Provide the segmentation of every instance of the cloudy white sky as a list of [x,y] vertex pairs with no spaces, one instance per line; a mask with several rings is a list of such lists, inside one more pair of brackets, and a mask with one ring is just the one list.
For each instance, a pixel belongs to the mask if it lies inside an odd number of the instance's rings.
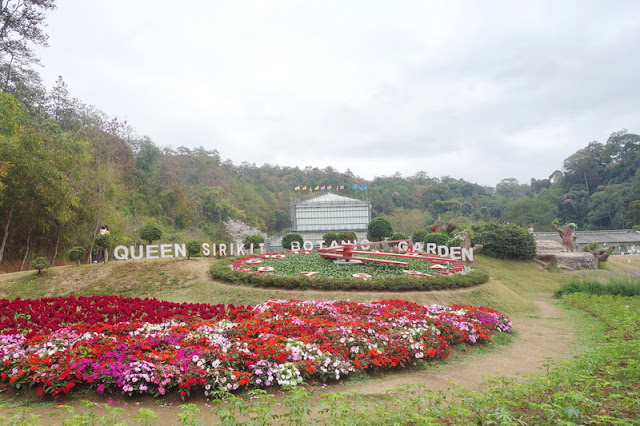
[[156,0],[112,0],[105,2],[81,0],[58,0],[58,8],[48,15],[49,48],[38,50],[43,62],[42,76],[49,88],[61,74],[73,96],[133,125],[139,135],[148,135],[158,146],[214,148],[235,163],[277,164],[283,166],[330,166],[368,179],[398,172],[407,177],[423,170],[433,177],[449,176],[494,187],[503,178],[514,177],[524,183],[549,176],[569,155],[593,141],[605,142],[610,133],[624,128],[638,134],[640,126],[640,1],[404,1],[400,0],[244,1],[193,0],[188,2]]

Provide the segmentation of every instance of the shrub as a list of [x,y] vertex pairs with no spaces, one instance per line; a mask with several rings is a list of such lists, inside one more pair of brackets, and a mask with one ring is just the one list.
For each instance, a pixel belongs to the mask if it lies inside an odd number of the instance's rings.
[[297,233],[290,233],[285,235],[282,239],[282,247],[290,251],[292,242],[297,241],[298,241],[302,247],[302,245],[304,241],[302,235],[301,235]]
[[484,245],[483,254],[492,257],[504,259],[518,259],[525,260],[530,259],[535,255],[536,247],[534,237],[528,233],[526,229],[510,224],[490,223],[473,226],[474,235],[472,239],[472,245],[479,244]]
[[381,241],[385,239],[392,236],[393,232],[392,226],[390,222],[386,217],[381,216],[373,219],[369,222],[367,236],[369,240],[374,241]]
[[329,231],[323,235],[323,239],[325,246],[330,246],[332,242],[336,242],[341,243],[340,236],[337,232]]
[[69,250],[67,256],[69,260],[73,261],[77,261],[78,265],[79,267],[80,265],[81,260],[86,254],[86,250],[84,247],[80,246],[75,246]]
[[[409,239],[409,236],[407,234],[401,233],[394,233],[391,237],[390,239],[393,240],[404,240]],[[392,244],[391,244],[394,248],[397,247],[398,243],[394,243]]]
[[227,241],[223,240],[219,240],[214,243],[217,248],[218,246],[218,249],[216,253],[216,257],[220,260],[221,256],[219,248],[221,244],[223,244],[228,247],[229,247],[229,243]]
[[424,243],[426,244],[431,243],[435,243],[437,247],[438,246],[442,246],[446,245],[449,240],[449,236],[447,234],[441,233],[429,233],[425,238]]
[[187,261],[192,256],[194,256],[199,255],[202,247],[200,242],[196,241],[190,241],[186,243],[187,257]]
[[561,296],[573,293],[585,293],[593,295],[635,296],[640,296],[640,281],[636,280],[622,279],[614,279],[605,284],[593,279],[573,279],[562,285],[562,287],[554,292],[554,295],[559,298]]
[[264,243],[264,237],[260,235],[247,235],[243,240],[244,248],[248,249],[252,246],[250,245],[253,244],[254,248],[258,247],[259,245]]
[[419,242],[425,243],[426,238],[430,233],[425,230],[421,229],[413,232],[412,237],[412,239],[414,243]]
[[111,238],[110,234],[97,234],[95,240],[95,244],[97,247],[108,248],[111,246]]
[[338,233],[339,237],[339,242],[342,241],[349,241],[353,242],[357,240],[357,236],[355,232],[351,231],[341,231]]
[[428,291],[469,287],[487,282],[489,278],[488,273],[479,269],[475,269],[465,274],[458,274],[446,276],[420,277],[398,276],[377,278],[370,280],[360,280],[353,278],[344,278],[293,276],[270,274],[249,273],[232,269],[230,265],[239,258],[232,258],[216,262],[209,270],[210,275],[215,279],[231,283],[238,283],[258,287],[268,287],[292,289],[339,290],[380,291]]
[[36,275],[41,275],[42,270],[46,269],[50,267],[50,263],[46,257],[38,257],[31,262],[31,267],[38,270],[38,274]]
[[153,241],[158,240],[162,237],[163,231],[157,226],[153,224],[148,224],[143,226],[140,230],[140,238],[148,242],[148,244],[152,244]]

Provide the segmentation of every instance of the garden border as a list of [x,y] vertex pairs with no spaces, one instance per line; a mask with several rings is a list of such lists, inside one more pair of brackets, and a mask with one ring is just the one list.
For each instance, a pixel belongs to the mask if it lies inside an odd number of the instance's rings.
[[259,287],[286,289],[341,290],[374,291],[429,291],[462,288],[469,287],[485,283],[489,280],[489,273],[477,267],[466,274],[440,275],[429,277],[420,277],[406,276],[374,278],[366,280],[352,278],[334,278],[318,276],[284,276],[273,274],[261,274],[245,272],[232,269],[233,262],[247,257],[245,256],[218,260],[209,270],[210,277],[224,282]]

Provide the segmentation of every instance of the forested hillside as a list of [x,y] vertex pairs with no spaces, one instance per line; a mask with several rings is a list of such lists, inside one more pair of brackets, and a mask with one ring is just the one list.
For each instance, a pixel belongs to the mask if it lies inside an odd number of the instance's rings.
[[217,141],[219,149],[185,148],[176,140],[177,148],[159,147],[150,138],[137,135],[134,127],[72,97],[61,76],[53,88],[44,88],[34,66],[37,62],[28,43],[46,43],[42,28],[45,10],[53,7],[53,1],[15,3],[16,11],[26,7],[20,20],[10,14],[7,3],[1,9],[3,30],[0,39],[0,260],[25,262],[39,254],[58,261],[70,247],[78,245],[90,250],[100,225],[109,225],[115,245],[139,243],[138,229],[149,221],[163,227],[165,241],[217,240],[230,238],[223,222],[234,218],[269,234],[284,231],[289,225],[289,200],[317,195],[321,187],[341,188],[342,196],[371,199],[375,216],[388,216],[397,232],[408,233],[426,227],[438,218],[465,226],[473,222],[495,220],[548,230],[552,221],[577,223],[578,229],[629,228],[640,223],[640,136],[625,130],[613,133],[605,143],[592,142],[566,159],[552,175],[522,183],[507,177],[490,188],[453,177],[430,177],[427,169],[412,176],[375,177],[372,182],[333,168],[283,167],[276,165],[236,164],[224,159],[225,140]]

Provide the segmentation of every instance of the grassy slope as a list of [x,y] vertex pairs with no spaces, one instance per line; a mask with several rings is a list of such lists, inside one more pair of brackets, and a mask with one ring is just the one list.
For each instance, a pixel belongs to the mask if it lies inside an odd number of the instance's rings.
[[36,298],[57,296],[107,294],[134,297],[150,297],[179,302],[198,302],[234,304],[256,304],[269,299],[348,299],[356,301],[368,301],[400,298],[423,304],[439,303],[444,304],[460,303],[489,306],[511,315],[520,314],[534,314],[536,309],[530,298],[538,293],[552,293],[570,274],[549,272],[530,262],[515,262],[479,257],[479,264],[490,272],[491,278],[488,283],[473,288],[450,291],[388,293],[384,292],[288,291],[237,286],[211,281],[206,273],[209,265],[216,260],[202,259],[194,260],[174,259],[154,261],[138,261],[112,262],[108,264],[73,266],[52,268],[39,277],[32,271],[0,275],[0,297],[11,299],[18,297],[25,298]]

